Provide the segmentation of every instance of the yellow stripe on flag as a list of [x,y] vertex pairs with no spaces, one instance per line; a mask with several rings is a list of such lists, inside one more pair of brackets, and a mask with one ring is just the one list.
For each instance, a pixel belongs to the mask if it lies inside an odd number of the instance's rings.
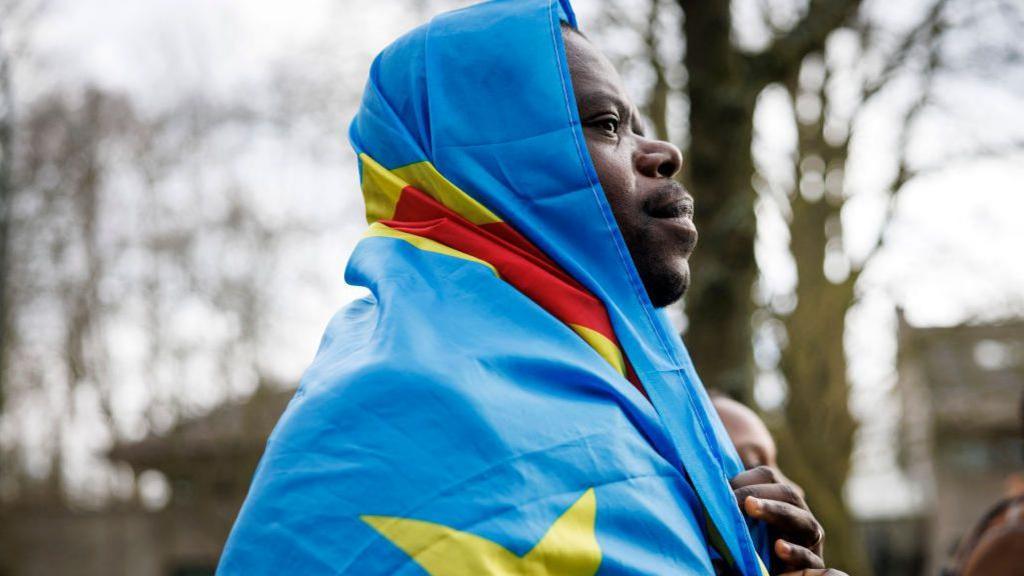
[[625,365],[622,353],[618,346],[606,337],[598,332],[584,326],[576,324],[568,324],[572,329],[586,342],[593,348],[621,374],[625,375],[626,371]]
[[382,166],[367,154],[361,153],[359,157],[362,163],[362,185],[366,206],[367,219],[369,223],[392,218],[399,198],[404,187],[411,186],[430,195],[442,204],[477,225],[497,222],[501,222],[500,218],[484,206],[449,181],[428,161],[420,161],[390,170]]
[[428,238],[423,237],[393,229],[379,222],[373,222],[369,228],[365,236],[376,237],[388,237],[402,240],[422,250],[446,255],[481,264],[487,267],[496,276],[500,277],[495,267],[491,264],[485,261],[460,251],[451,248]]
[[401,194],[402,189],[407,185],[402,179],[396,176],[365,154],[359,154],[362,165],[362,186],[366,208],[366,215],[368,223],[372,224],[378,220],[391,218],[394,214],[397,202]]

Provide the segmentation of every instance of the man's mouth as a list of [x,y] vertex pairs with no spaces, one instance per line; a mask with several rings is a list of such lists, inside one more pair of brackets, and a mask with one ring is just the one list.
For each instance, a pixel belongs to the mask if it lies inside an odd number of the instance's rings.
[[692,219],[694,208],[693,198],[677,183],[671,182],[656,192],[644,202],[644,210],[650,217],[661,219],[676,219],[683,218]]
[[647,213],[652,217],[661,219],[692,218],[693,210],[693,201],[688,197],[660,204],[651,208]]
[[698,236],[696,228],[693,222],[694,204],[693,198],[677,183],[673,181],[668,183],[654,193],[644,202],[643,209],[647,215],[658,221],[658,226],[669,230],[671,234],[677,238],[682,246],[684,255],[688,257],[696,245]]

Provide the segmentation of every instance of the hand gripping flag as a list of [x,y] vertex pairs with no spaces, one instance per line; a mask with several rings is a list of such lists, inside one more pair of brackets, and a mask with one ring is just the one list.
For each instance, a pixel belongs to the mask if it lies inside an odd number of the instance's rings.
[[744,521],[727,481],[742,467],[666,314],[651,305],[614,220],[585,147],[566,62],[559,22],[577,26],[568,0],[498,0],[442,15],[391,44],[376,59],[349,137],[358,155],[369,230],[347,264],[346,281],[368,288],[371,295],[342,309],[330,322],[315,359],[271,437],[219,566],[218,574],[428,574],[432,575],[763,574],[763,529]]

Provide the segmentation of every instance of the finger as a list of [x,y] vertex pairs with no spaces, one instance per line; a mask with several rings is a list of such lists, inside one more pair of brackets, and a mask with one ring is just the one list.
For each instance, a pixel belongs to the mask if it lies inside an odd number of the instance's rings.
[[835,569],[806,569],[793,572],[788,572],[778,576],[848,576],[847,574]]
[[742,504],[749,497],[754,497],[764,500],[772,500],[786,502],[803,509],[808,509],[807,505],[798,492],[791,486],[787,484],[760,484],[756,485],[746,486],[734,490],[738,503]]
[[787,485],[797,493],[802,501],[805,497],[805,493],[801,486],[793,481],[780,470],[776,470],[780,480],[780,483]]
[[776,484],[781,482],[782,477],[780,472],[774,468],[767,466],[758,466],[758,467],[743,471],[733,477],[729,482],[734,490],[746,486],[761,484]]
[[821,569],[825,568],[823,559],[805,547],[780,539],[776,541],[774,546],[776,555],[787,568],[798,569]]
[[784,502],[765,500],[754,497],[748,497],[744,503],[744,510],[747,516],[764,521],[776,530],[789,536],[802,545],[813,547],[821,543],[824,535],[821,526],[809,511]]

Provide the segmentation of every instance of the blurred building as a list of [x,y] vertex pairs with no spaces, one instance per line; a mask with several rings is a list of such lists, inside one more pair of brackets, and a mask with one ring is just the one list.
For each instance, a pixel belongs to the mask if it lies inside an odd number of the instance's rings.
[[153,532],[155,525],[141,506],[125,505],[99,510],[79,510],[66,506],[59,496],[41,498],[37,496],[0,508],[0,576],[106,575],[110,576],[147,575],[161,574],[157,551],[158,541]]
[[[899,315],[898,391],[903,409],[900,444],[901,464],[909,479],[921,489],[924,503],[921,519],[904,519],[913,526],[924,561],[923,574],[936,574],[963,535],[991,505],[1019,485],[1024,463],[1024,446],[1022,442],[1022,393],[1024,389],[1024,321],[936,328],[915,328]],[[875,542],[883,549],[899,542]]]
[[109,457],[129,464],[140,479],[157,474],[166,487],[167,498],[158,509],[148,511],[142,502],[96,511],[75,511],[55,501],[35,500],[0,510],[0,576],[78,575],[83,576],[213,576],[225,540],[243,500],[267,437],[294,392],[261,389],[246,402],[226,404],[201,417],[184,420],[166,434],[114,447]]

